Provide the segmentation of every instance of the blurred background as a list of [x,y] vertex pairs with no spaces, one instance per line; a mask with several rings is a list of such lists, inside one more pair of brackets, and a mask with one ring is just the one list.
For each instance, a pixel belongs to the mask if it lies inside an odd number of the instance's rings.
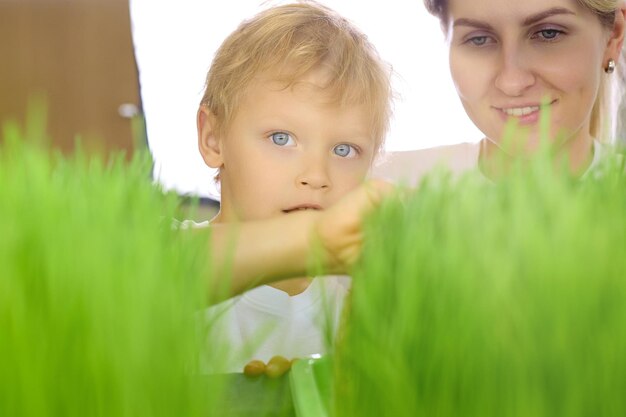
[[47,101],[48,117],[48,128],[54,147],[67,154],[74,149],[76,135],[81,134],[85,149],[107,153],[124,150],[130,158],[136,146],[133,142],[131,120],[139,111],[140,101],[137,71],[132,41],[128,0],[0,0],[0,54],[2,61],[0,68],[0,121],[13,120],[23,123],[29,100],[38,97]]

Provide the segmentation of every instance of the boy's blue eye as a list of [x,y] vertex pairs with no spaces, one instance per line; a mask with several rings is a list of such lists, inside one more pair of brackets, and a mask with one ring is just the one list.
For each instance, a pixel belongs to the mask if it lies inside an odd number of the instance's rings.
[[352,157],[356,156],[357,152],[357,151],[354,146],[347,144],[337,144],[333,149],[333,153],[341,157]]
[[278,132],[271,134],[271,136],[270,137],[273,143],[279,146],[283,146],[294,143],[293,142],[293,140],[289,134],[282,132]]

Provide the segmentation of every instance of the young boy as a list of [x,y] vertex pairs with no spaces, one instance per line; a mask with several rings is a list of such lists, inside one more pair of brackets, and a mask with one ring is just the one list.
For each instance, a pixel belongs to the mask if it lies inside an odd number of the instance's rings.
[[[222,44],[208,73],[205,93],[198,112],[199,149],[208,166],[219,169],[222,208],[210,224],[216,233],[225,225],[259,225],[259,231],[285,226],[279,233],[287,236],[301,234],[295,225],[312,224],[324,213],[339,213],[338,207],[346,207],[347,216],[358,218],[361,211],[375,204],[378,198],[377,187],[360,188],[381,146],[388,127],[391,92],[388,72],[365,36],[333,11],[316,4],[302,3],[271,8],[244,22]],[[328,276],[321,279],[305,277],[270,283],[280,277],[279,273],[273,276],[248,274],[246,279],[233,278],[230,288],[236,293],[260,284],[266,284],[210,308],[206,311],[209,353],[204,368],[210,372],[240,372],[251,359],[266,361],[276,355],[291,358],[326,352],[327,335],[334,332],[347,286],[340,277]],[[279,263],[290,250],[276,246],[290,241],[278,236],[249,232],[266,264]],[[324,228],[318,225],[317,234],[333,235],[333,221],[327,217]],[[334,204],[351,192],[350,197],[332,211]],[[336,221],[338,229],[350,227],[350,222]],[[340,253],[334,248],[325,248],[328,255]],[[349,249],[352,242],[348,239],[340,244]],[[356,228],[354,239],[359,240],[360,229]],[[281,254],[272,260],[272,249]],[[214,278],[227,281],[227,275]],[[288,267],[282,275],[289,276]],[[321,236],[321,243],[329,241]]]

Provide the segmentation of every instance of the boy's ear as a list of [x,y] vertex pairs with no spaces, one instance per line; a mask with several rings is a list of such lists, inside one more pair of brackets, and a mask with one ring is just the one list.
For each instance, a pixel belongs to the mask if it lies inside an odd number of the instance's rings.
[[206,105],[201,105],[198,110],[197,119],[198,144],[199,150],[206,164],[212,168],[221,168],[223,165],[222,144],[214,129],[215,125],[215,117]]

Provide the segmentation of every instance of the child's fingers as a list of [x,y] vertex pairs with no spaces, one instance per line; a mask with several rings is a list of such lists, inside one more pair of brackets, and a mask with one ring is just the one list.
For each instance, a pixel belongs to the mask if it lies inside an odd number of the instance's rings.
[[379,205],[383,198],[393,193],[396,187],[390,183],[382,180],[371,180],[349,193],[336,204],[330,208],[330,218],[328,225],[334,227],[339,227],[360,228],[362,218]]
[[392,194],[397,189],[394,185],[387,181],[376,179],[368,181],[361,187],[354,191],[355,195],[353,197],[353,207],[359,209],[359,213],[361,216],[368,213],[373,209],[379,205],[383,198]]
[[370,180],[348,194],[334,205],[325,211],[316,225],[315,235],[324,250],[325,263],[329,270],[338,273],[346,273],[360,255],[362,244],[362,228],[364,218],[378,206],[385,197],[393,193],[396,187],[390,183],[382,180]]

